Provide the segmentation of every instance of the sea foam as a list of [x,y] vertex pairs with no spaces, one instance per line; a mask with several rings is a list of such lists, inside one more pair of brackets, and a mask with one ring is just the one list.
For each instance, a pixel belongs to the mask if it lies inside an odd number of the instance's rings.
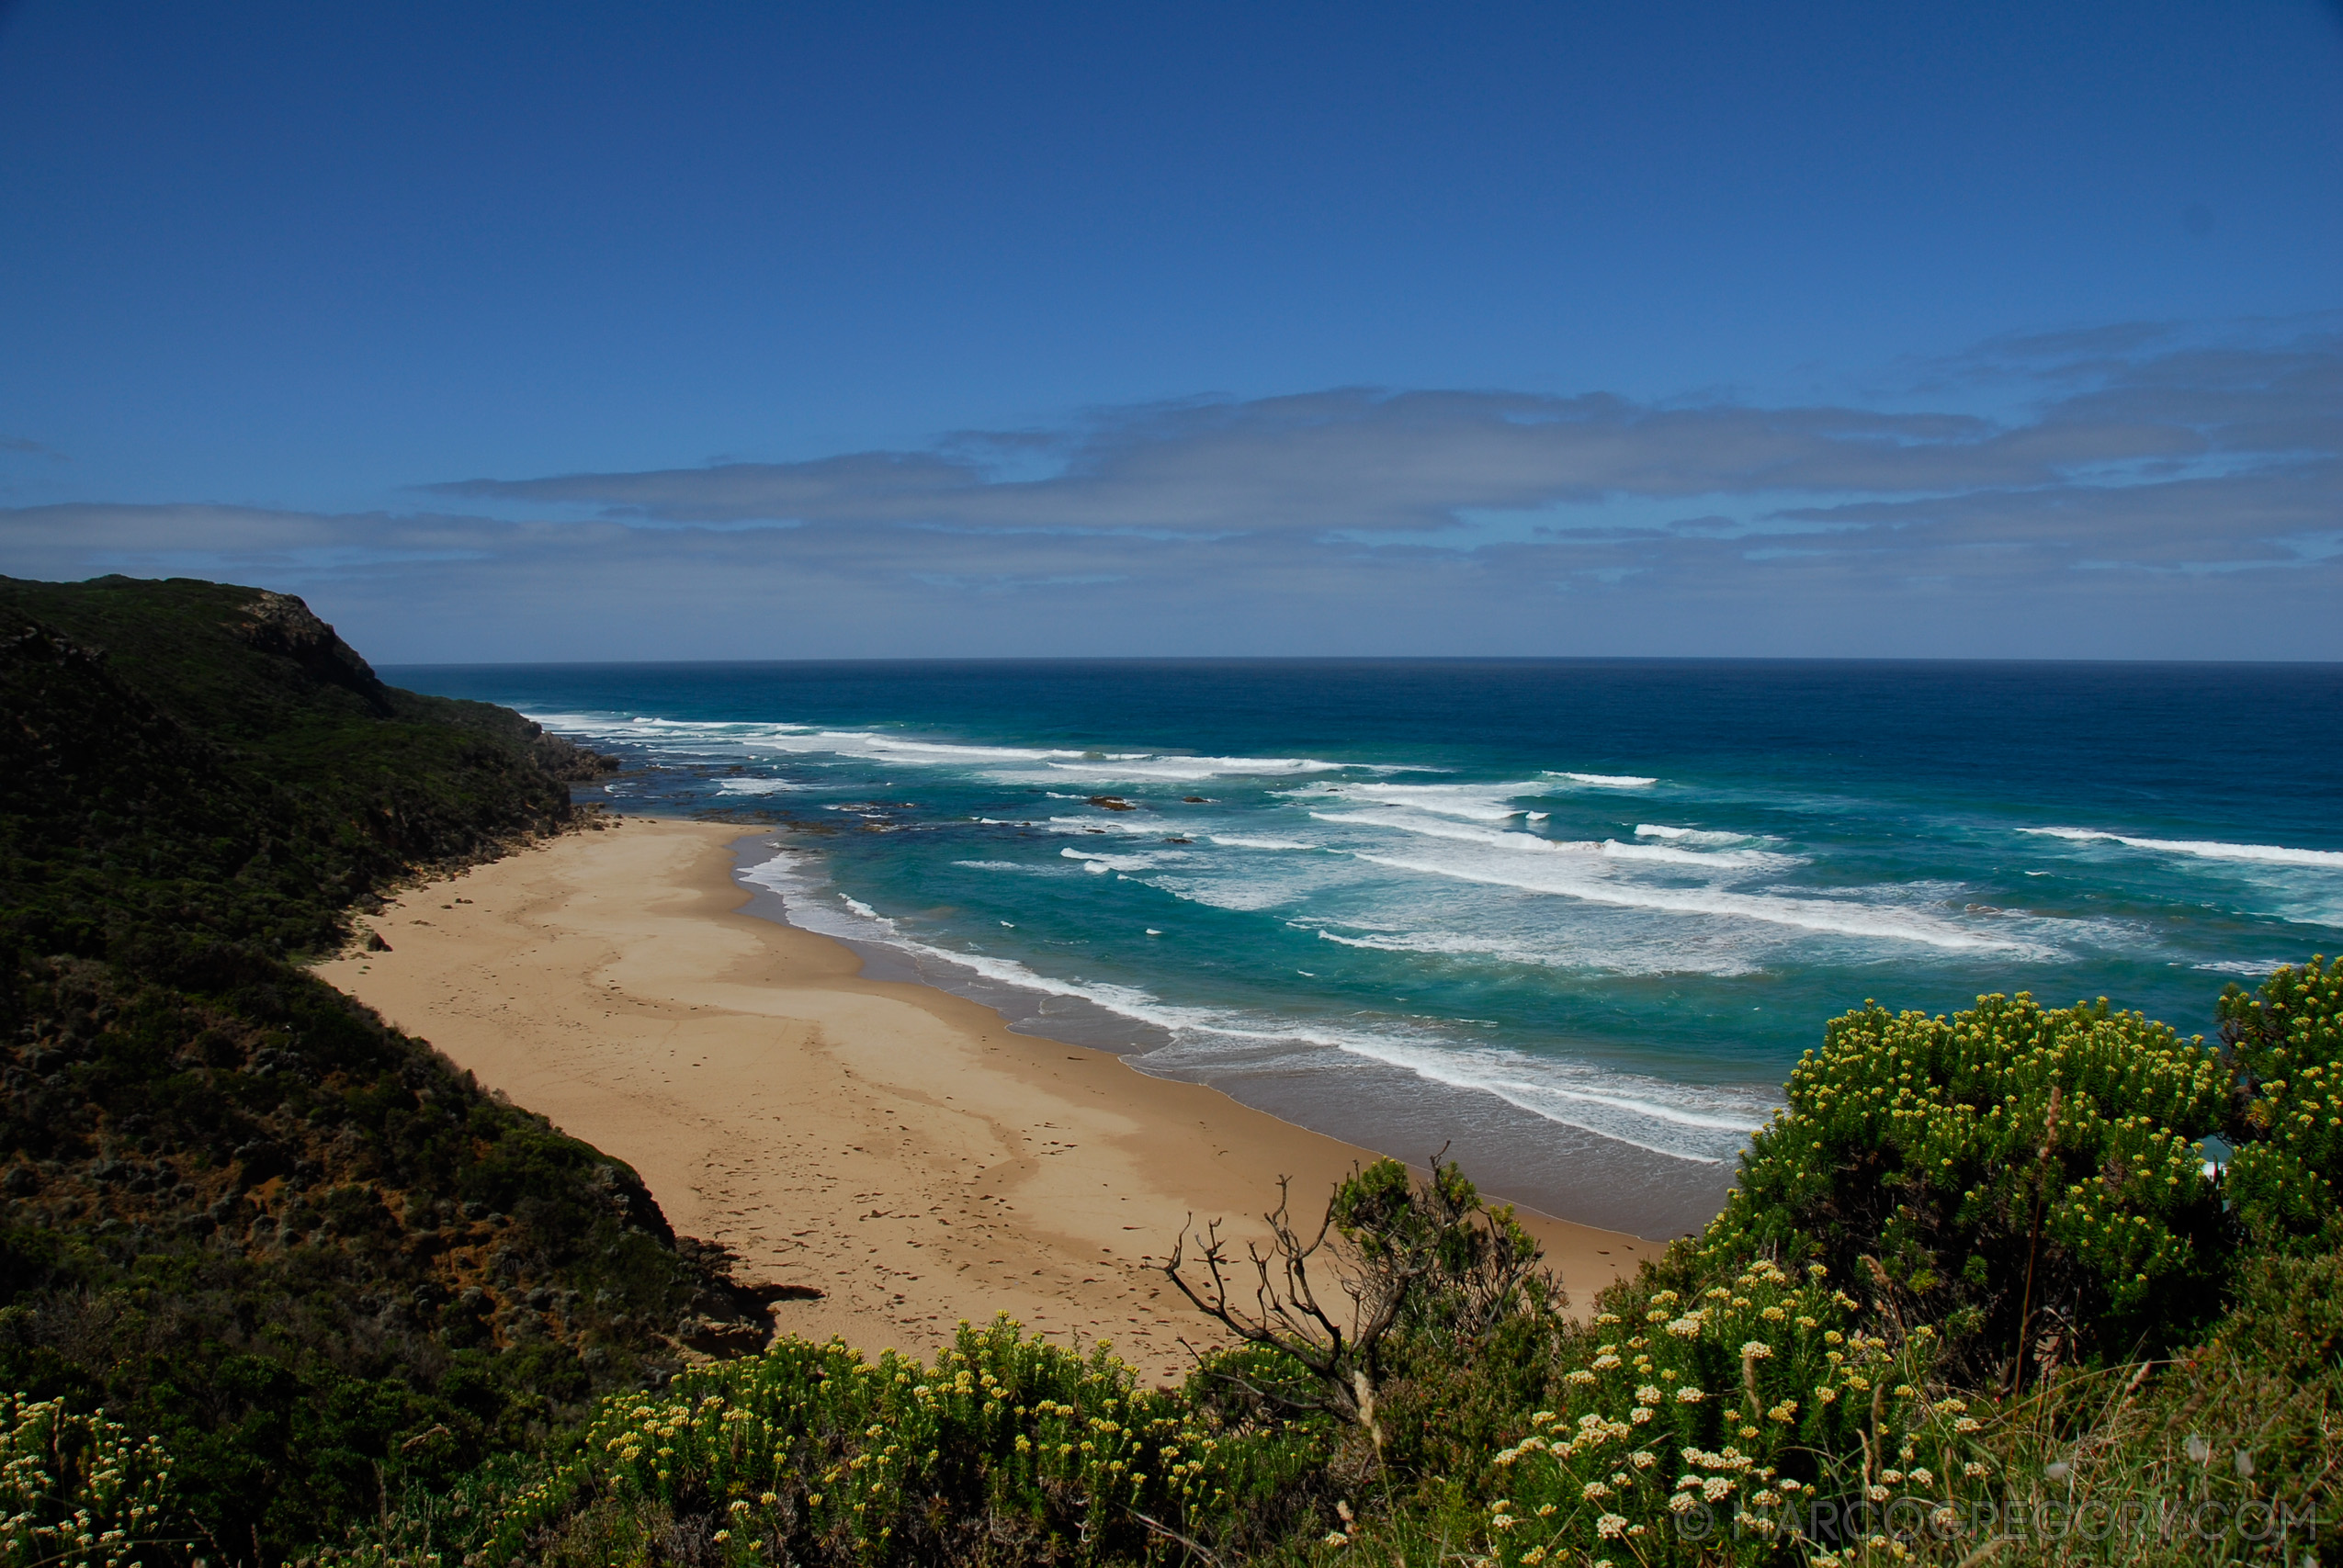
[[2343,870],[2343,852],[2204,840],[2176,840],[2130,836],[2101,830],[2066,827],[2023,828],[2020,832],[2081,842],[2111,842],[2144,851],[2195,858],[2247,863],[2302,867],[2324,870]]
[[1978,931],[1919,910],[1817,898],[1656,886],[1590,875],[1559,859],[1545,863],[1453,857],[1442,860],[1357,851],[1356,858],[1392,869],[1599,903],[1684,915],[1754,920],[1839,936],[1926,945],[1946,950],[2043,954],[2041,945]]
[[1639,823],[1634,829],[1636,837],[1654,839],[1669,843],[1699,847],[1731,847],[1749,843],[1753,836],[1749,834],[1697,829],[1687,828]]
[[1406,807],[1424,812],[1477,821],[1500,823],[1524,814],[1524,808],[1511,803],[1517,797],[1543,793],[1545,786],[1535,782],[1484,784],[1406,784],[1372,781],[1324,784],[1312,793],[1329,795],[1349,802]]
[[792,923],[826,934],[877,942],[1025,992],[1079,1001],[1164,1033],[1167,1046],[1138,1058],[1143,1065],[1176,1056],[1186,1066],[1205,1065],[1221,1048],[1312,1048],[1360,1056],[1405,1069],[1431,1082],[1487,1092],[1539,1116],[1669,1157],[1706,1165],[1726,1161],[1771,1109],[1765,1091],[1693,1089],[1475,1044],[1464,1046],[1433,1032],[1365,1028],[1172,1004],[1138,987],[1051,976],[1013,958],[936,946],[905,934],[894,920],[843,894],[832,903],[818,890],[818,862],[786,852],[742,873],[741,881],[780,895]]
[[1704,851],[1667,844],[1629,843],[1617,840],[1571,840],[1550,839],[1528,832],[1506,831],[1371,810],[1340,814],[1312,812],[1319,820],[1387,829],[1416,836],[1473,843],[1508,852],[1526,854],[1575,854],[1692,867],[1713,872],[1777,871],[1797,863],[1795,858],[1759,851],[1740,850]]
[[1548,777],[1564,779],[1581,787],[1625,790],[1641,790],[1656,786],[1659,781],[1655,777],[1632,775],[1613,775],[1566,771],[1548,773]]
[[617,720],[606,715],[532,712],[534,720],[568,735],[641,741],[655,736],[690,741],[717,754],[758,750],[790,754],[828,754],[894,763],[982,770],[1004,781],[1036,783],[1078,776],[1099,782],[1198,782],[1216,777],[1275,777],[1338,771],[1345,764],[1304,758],[1222,757],[986,745],[929,740],[869,729],[828,729],[781,721],[696,721],[640,716]]

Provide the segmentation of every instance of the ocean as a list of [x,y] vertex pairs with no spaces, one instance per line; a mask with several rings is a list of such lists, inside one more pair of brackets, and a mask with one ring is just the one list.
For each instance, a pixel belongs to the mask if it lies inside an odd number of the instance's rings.
[[923,980],[998,1006],[1020,1029],[1119,1051],[1143,1071],[1210,1083],[1290,1121],[1419,1161],[1444,1145],[1486,1189],[1557,1215],[1659,1237],[1698,1227],[1723,1198],[1740,1144],[1780,1103],[1780,1083],[1830,1016],[1865,1002],[1947,1012],[1988,991],[2030,991],[2048,1004],[2098,997],[2200,1032],[2222,987],[2343,943],[2343,666],[1602,660],[1096,660],[386,667],[394,684],[508,705],[628,763],[608,784],[577,791],[630,814],[730,816],[743,824],[739,873],[755,910],[854,943],[876,974]]

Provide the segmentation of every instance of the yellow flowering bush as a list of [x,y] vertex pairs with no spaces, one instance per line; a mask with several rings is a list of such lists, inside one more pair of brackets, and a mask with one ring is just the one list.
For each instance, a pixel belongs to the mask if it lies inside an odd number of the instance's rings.
[[10,1393],[0,1402],[0,1568],[135,1568],[141,1549],[156,1545],[163,1537],[169,1461],[154,1441],[136,1441],[101,1411],[85,1416],[70,1414],[60,1400],[36,1401]]
[[[1786,1109],[1754,1137],[1724,1213],[1573,1320],[1545,1290],[1470,1293],[1393,1315],[1367,1424],[1345,1427],[1317,1413],[1324,1371],[1261,1345],[1222,1353],[1180,1391],[1146,1391],[1103,1348],[1085,1358],[1023,1337],[1010,1321],[968,1329],[932,1364],[796,1341],[600,1404],[584,1438],[555,1458],[486,1468],[443,1508],[407,1506],[402,1535],[344,1568],[633,1562],[1452,1562],[1477,1568],[1975,1564],[2080,1519],[2108,1528],[2060,1560],[2171,1564],[2264,1551],[2274,1520],[2299,1534],[2331,1511],[2336,1393],[2336,1184],[2343,1179],[2343,976],[2322,958],[2224,1000],[2222,1048],[2097,1002],[2061,1010],[1997,995],[1949,1018],[1867,1007],[1837,1020],[1792,1075]],[[1331,1220],[1372,1258],[1410,1180],[1396,1165],[1338,1194]],[[2236,1148],[2222,1176],[2216,1131]]]
[[1907,1319],[1940,1322],[1957,1359],[1976,1373],[2043,1357],[2068,1360],[2177,1342],[2217,1311],[2234,1232],[2198,1141],[2224,1124],[2234,1077],[2218,1051],[2102,1000],[2054,1010],[2023,995],[1980,997],[1975,1008],[1948,1017],[1867,1007],[1837,1019],[1791,1073],[1787,1108],[1754,1136],[1731,1201],[1703,1236],[1701,1251],[1719,1268],[1762,1250],[1824,1262],[1842,1278],[1881,1280]]
[[1921,1387],[1935,1337],[1924,1330],[1898,1343],[1876,1331],[1874,1313],[1831,1281],[1819,1263],[1793,1273],[1761,1258],[1701,1292],[1613,1290],[1592,1324],[1594,1352],[1562,1376],[1554,1407],[1532,1414],[1527,1436],[1496,1456],[1500,1495],[1488,1507],[1488,1552],[1504,1568],[1556,1561],[1579,1563],[1612,1554],[1625,1562],[1693,1561],[1737,1539],[1760,1560],[1796,1533],[1788,1517],[1798,1500],[1840,1483],[1832,1456],[1869,1452],[1879,1433],[1904,1433],[1927,1418]]
[[[2126,1424],[2154,1364],[2120,1362],[2184,1340],[2216,1317],[2256,1246],[2332,1250],[2343,1230],[2343,967],[2320,959],[2278,971],[2256,997],[2233,987],[2221,1004],[2223,1050],[2100,1002],[2045,1010],[2026,996],[1990,996],[1950,1018],[1867,1007],[1835,1021],[1792,1074],[1785,1110],[1754,1137],[1726,1210],[1636,1284],[1607,1292],[1593,1348],[1559,1378],[1562,1393],[1500,1461],[1485,1549],[1496,1564],[1968,1561],[2011,1506],[2146,1510],[2225,1484],[2234,1536],[2259,1506],[2250,1439],[2229,1438],[2213,1478],[2213,1442]],[[2304,1466],[2291,1461],[2269,1495],[2305,1498]],[[2236,1146],[2224,1174],[2203,1141],[2218,1132]],[[2178,1418],[2218,1427],[2195,1393]],[[2254,1397],[2282,1405],[2279,1382]]]
[[2343,963],[2315,956],[2307,964],[2280,968],[2254,996],[2232,985],[2218,1003],[2222,1036],[2231,1048],[2245,1094],[2232,1130],[2239,1145],[2225,1183],[2241,1218],[2263,1247],[2337,1247],[2343,1239]]
[[562,1543],[580,1518],[601,1529],[595,1551],[621,1551],[684,1520],[706,1525],[716,1560],[738,1565],[779,1562],[909,1562],[950,1558],[970,1530],[996,1541],[1024,1541],[1040,1557],[1104,1562],[1144,1556],[1151,1540],[1221,1536],[1251,1489],[1272,1483],[1316,1452],[1303,1433],[1229,1435],[1174,1395],[1138,1388],[1133,1371],[1101,1343],[1087,1358],[1022,1333],[1005,1315],[981,1330],[966,1325],[932,1366],[891,1352],[873,1360],[841,1343],[780,1339],[765,1353],[687,1372],[662,1392],[608,1397],[568,1458],[516,1483],[491,1502],[461,1544],[466,1561],[487,1564],[574,1561]]

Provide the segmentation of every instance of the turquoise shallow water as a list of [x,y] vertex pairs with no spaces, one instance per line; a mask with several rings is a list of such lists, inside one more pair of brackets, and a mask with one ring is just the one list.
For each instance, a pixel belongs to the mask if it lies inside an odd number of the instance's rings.
[[607,791],[621,810],[761,812],[775,829],[746,845],[743,876],[765,911],[856,942],[877,964],[984,998],[1031,1028],[1126,1050],[1145,1070],[1214,1082],[1293,1120],[1418,1157],[1448,1140],[1489,1186],[1554,1212],[1660,1235],[1698,1223],[1728,1179],[1734,1153],[1827,1017],[1866,999],[1944,1011],[1987,989],[2110,998],[2195,1032],[2222,986],[2343,942],[2343,668],[1624,661],[1138,661],[447,667],[385,670],[399,684],[509,704],[633,764]]

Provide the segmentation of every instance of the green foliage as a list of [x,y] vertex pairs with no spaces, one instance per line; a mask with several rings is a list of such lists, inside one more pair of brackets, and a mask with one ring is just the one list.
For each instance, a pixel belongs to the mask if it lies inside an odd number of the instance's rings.
[[1400,1161],[1386,1158],[1366,1166],[1338,1185],[1329,1204],[1329,1218],[1354,1257],[1356,1269],[1402,1294],[1398,1324],[1404,1338],[1443,1334],[1476,1340],[1530,1298],[1555,1291],[1554,1281],[1533,1272],[1538,1247],[1519,1224],[1510,1205],[1488,1206],[1456,1163],[1436,1155],[1425,1178],[1417,1182]]
[[760,1325],[758,1304],[703,1258],[685,1258],[635,1173],[482,1091],[462,1073],[288,961],[341,940],[346,909],[424,868],[481,859],[568,818],[567,791],[544,767],[545,739],[517,714],[394,691],[295,599],[223,585],[110,579],[82,584],[0,584],[0,1385],[84,1413],[102,1404],[132,1432],[168,1442],[186,1519],[230,1561],[268,1560],[378,1515],[387,1489],[447,1483],[491,1455],[538,1441],[601,1392],[662,1376],[676,1361],[673,1336],[706,1319]]
[[70,960],[21,960],[11,998],[35,1033],[3,1048],[14,1069],[1,1125],[17,1151],[0,1235],[0,1376],[6,1385],[97,1404],[173,1442],[187,1505],[218,1534],[297,1542],[376,1511],[383,1486],[411,1473],[443,1479],[560,1419],[590,1394],[673,1361],[661,1336],[691,1311],[729,1312],[719,1287],[676,1257],[663,1222],[632,1171],[484,1094],[446,1064],[310,976],[261,955],[217,948],[145,978],[118,966]]
[[1383,1424],[1387,1434],[1376,1479],[1408,1478],[1432,1497],[1443,1488],[1460,1488],[1483,1496],[1493,1478],[1491,1457],[1522,1435],[1527,1413],[1551,1404],[1560,1366],[1582,1336],[1577,1324],[1562,1314],[1557,1298],[1511,1314],[1477,1340],[1465,1341],[1439,1333],[1408,1334],[1394,1349],[1395,1374],[1385,1389]]
[[127,1553],[173,1543],[165,1534],[169,1461],[153,1440],[139,1441],[103,1414],[74,1415],[59,1401],[36,1401],[13,1393],[0,1396],[0,1568],[115,1568]]
[[1973,1372],[2042,1354],[2066,1359],[2121,1356],[2182,1341],[2218,1311],[2233,1239],[2217,1185],[2203,1179],[2198,1140],[2224,1124],[2232,1078],[2219,1054],[2143,1018],[2099,1003],[2046,1010],[2023,995],[1981,997],[1975,1008],[1947,1018],[1868,1007],[1837,1020],[1791,1074],[1787,1109],[1752,1139],[1734,1196],[1703,1239],[1702,1255],[1720,1269],[1761,1250],[1825,1262],[1839,1279],[1864,1280],[1876,1266],[1907,1320],[1941,1323],[1960,1362]]
[[[1733,1201],[1705,1235],[1602,1295],[1591,1324],[1492,1336],[1461,1356],[1417,1337],[1384,1403],[1389,1457],[1410,1486],[1389,1508],[1283,1550],[1282,1561],[1613,1564],[2034,1561],[2171,1564],[2286,1559],[2333,1522],[2343,1450],[2343,1263],[2321,1240],[2335,1234],[2327,1077],[2337,1057],[2337,976],[2322,959],[2223,1000],[2225,1055],[2100,1004],[2054,1011],[1998,997],[1952,1019],[1867,1010],[1835,1021],[1793,1077],[1786,1111],[1752,1142]],[[2238,1146],[2225,1179],[2208,1179],[2197,1140],[2217,1129]],[[2009,1392],[2021,1313],[2030,1361],[2023,1392]],[[2186,1345],[2172,1360],[2138,1359],[2140,1345]]]
[[179,950],[207,938],[246,943],[278,956],[339,942],[345,908],[421,865],[480,858],[510,836],[550,829],[569,817],[566,791],[531,755],[533,724],[504,710],[390,689],[297,599],[221,584],[112,579],[73,585],[0,581],[0,703],[13,721],[0,729],[0,933],[40,953],[125,960],[124,947]]
[[2228,1130],[2239,1146],[2224,1184],[2241,1218],[2263,1247],[2334,1249],[2343,1239],[2343,964],[2315,956],[2306,965],[2283,967],[2271,976],[2257,997],[2232,984],[2217,1004],[2223,1036],[2232,1052],[2239,1078],[2238,1110]]
[[[2343,1261],[2271,1252],[2221,1208],[2226,1183],[2203,1175],[2196,1136],[2230,1127],[2246,1161],[2287,1100],[2274,1062],[2303,1079],[2304,1042],[2333,1043],[2325,964],[2273,976],[2254,1013],[2232,1001],[2229,1058],[2102,1004],[2053,1011],[2001,997],[1947,1020],[1869,1009],[1836,1021],[1792,1081],[1790,1105],[1749,1150],[1736,1199],[1707,1234],[1602,1292],[1588,1321],[1573,1321],[1534,1272],[1516,1273],[1502,1313],[1477,1313],[1470,1280],[1511,1246],[1511,1222],[1441,1161],[1426,1179],[1387,1161],[1360,1170],[1330,1198],[1326,1258],[1362,1310],[1411,1299],[1379,1343],[1370,1420],[1295,1415],[1327,1399],[1328,1368],[1260,1342],[1208,1358],[1181,1392],[1047,1394],[1091,1417],[1109,1397],[1125,1437],[1175,1443],[1204,1485],[1124,1498],[1116,1486],[1162,1488],[1169,1456],[1074,1449],[1091,1477],[1036,1462],[1073,1437],[1030,1393],[1072,1359],[996,1328],[927,1371],[803,1345],[700,1376],[687,1400],[623,1399],[603,1406],[592,1442],[565,1460],[446,1499],[413,1500],[399,1517],[401,1562],[430,1549],[491,1560],[661,1563],[1213,1560],[1317,1564],[1817,1564],[2020,1561],[2158,1564],[2277,1560],[2316,1517],[2332,1527],[2343,1442]],[[2185,1335],[2196,1320],[2211,1336],[2166,1361],[2130,1357],[2123,1336]],[[2001,1335],[2029,1301],[2032,1367],[2013,1391]],[[1317,1258],[1319,1241],[1282,1230],[1272,1269]],[[2244,1032],[2258,1017],[2286,1019],[2274,1042]],[[2138,1274],[2186,1303],[2144,1301]]]
[[1893,1340],[1866,1327],[1861,1303],[1827,1283],[1825,1266],[1811,1264],[1798,1279],[1762,1260],[1689,1300],[1671,1290],[1614,1292],[1593,1322],[1603,1340],[1560,1378],[1555,1407],[1532,1414],[1527,1435],[1494,1458],[1509,1485],[1488,1507],[1495,1556],[1507,1564],[1618,1550],[1647,1562],[1701,1560],[1714,1517],[1727,1512],[1741,1520],[1754,1556],[1791,1532],[1780,1516],[1818,1489],[1845,1483],[1837,1462],[1910,1427],[1929,1407],[1921,1389],[1935,1344],[1931,1332]]
[[[1463,1468],[1390,1509],[1310,1541],[1288,1540],[1275,1561],[1391,1564],[1744,1565],[1925,1563],[1964,1568],[1993,1561],[2163,1568],[2217,1562],[2295,1562],[2335,1525],[2343,1396],[2343,1258],[2253,1258],[2237,1279],[2238,1301],[2207,1342],[2174,1360],[2058,1371],[2016,1399],[1965,1386],[1949,1371],[1926,1325],[1905,1332],[1883,1307],[1759,1263],[1685,1301],[1647,1277],[1612,1288],[1585,1335],[1566,1337],[1552,1364],[1557,1383],[1480,1474]],[[1704,1395],[1687,1407],[1663,1392],[1687,1382]]]
[[1265,1217],[1272,1234],[1266,1252],[1255,1243],[1240,1261],[1231,1254],[1216,1220],[1196,1238],[1183,1231],[1162,1271],[1187,1300],[1278,1371],[1267,1382],[1246,1382],[1237,1363],[1224,1363],[1212,1374],[1242,1385],[1253,1396],[1291,1411],[1323,1411],[1366,1432],[1380,1456],[1387,1437],[1377,1413],[1388,1376],[1409,1359],[1409,1345],[1468,1350],[1519,1311],[1545,1314],[1560,1303],[1559,1286],[1537,1270],[1538,1248],[1507,1207],[1490,1210],[1443,1150],[1421,1182],[1395,1159],[1377,1160],[1338,1184],[1314,1233],[1291,1221],[1289,1183],[1281,1178],[1279,1205]]
[[410,1517],[345,1561],[351,1563],[414,1562],[434,1552],[482,1564],[652,1562],[681,1555],[707,1563],[1139,1562],[1180,1560],[1189,1550],[1243,1551],[1279,1513],[1274,1500],[1322,1460],[1320,1434],[1307,1424],[1229,1422],[1212,1407],[1137,1386],[1130,1368],[1100,1345],[1086,1358],[1023,1334],[1005,1317],[980,1330],[967,1325],[931,1367],[890,1353],[872,1362],[842,1344],[781,1340],[764,1355],[686,1373],[663,1393],[610,1398],[566,1456],[510,1478],[492,1495],[475,1495],[463,1519]]

